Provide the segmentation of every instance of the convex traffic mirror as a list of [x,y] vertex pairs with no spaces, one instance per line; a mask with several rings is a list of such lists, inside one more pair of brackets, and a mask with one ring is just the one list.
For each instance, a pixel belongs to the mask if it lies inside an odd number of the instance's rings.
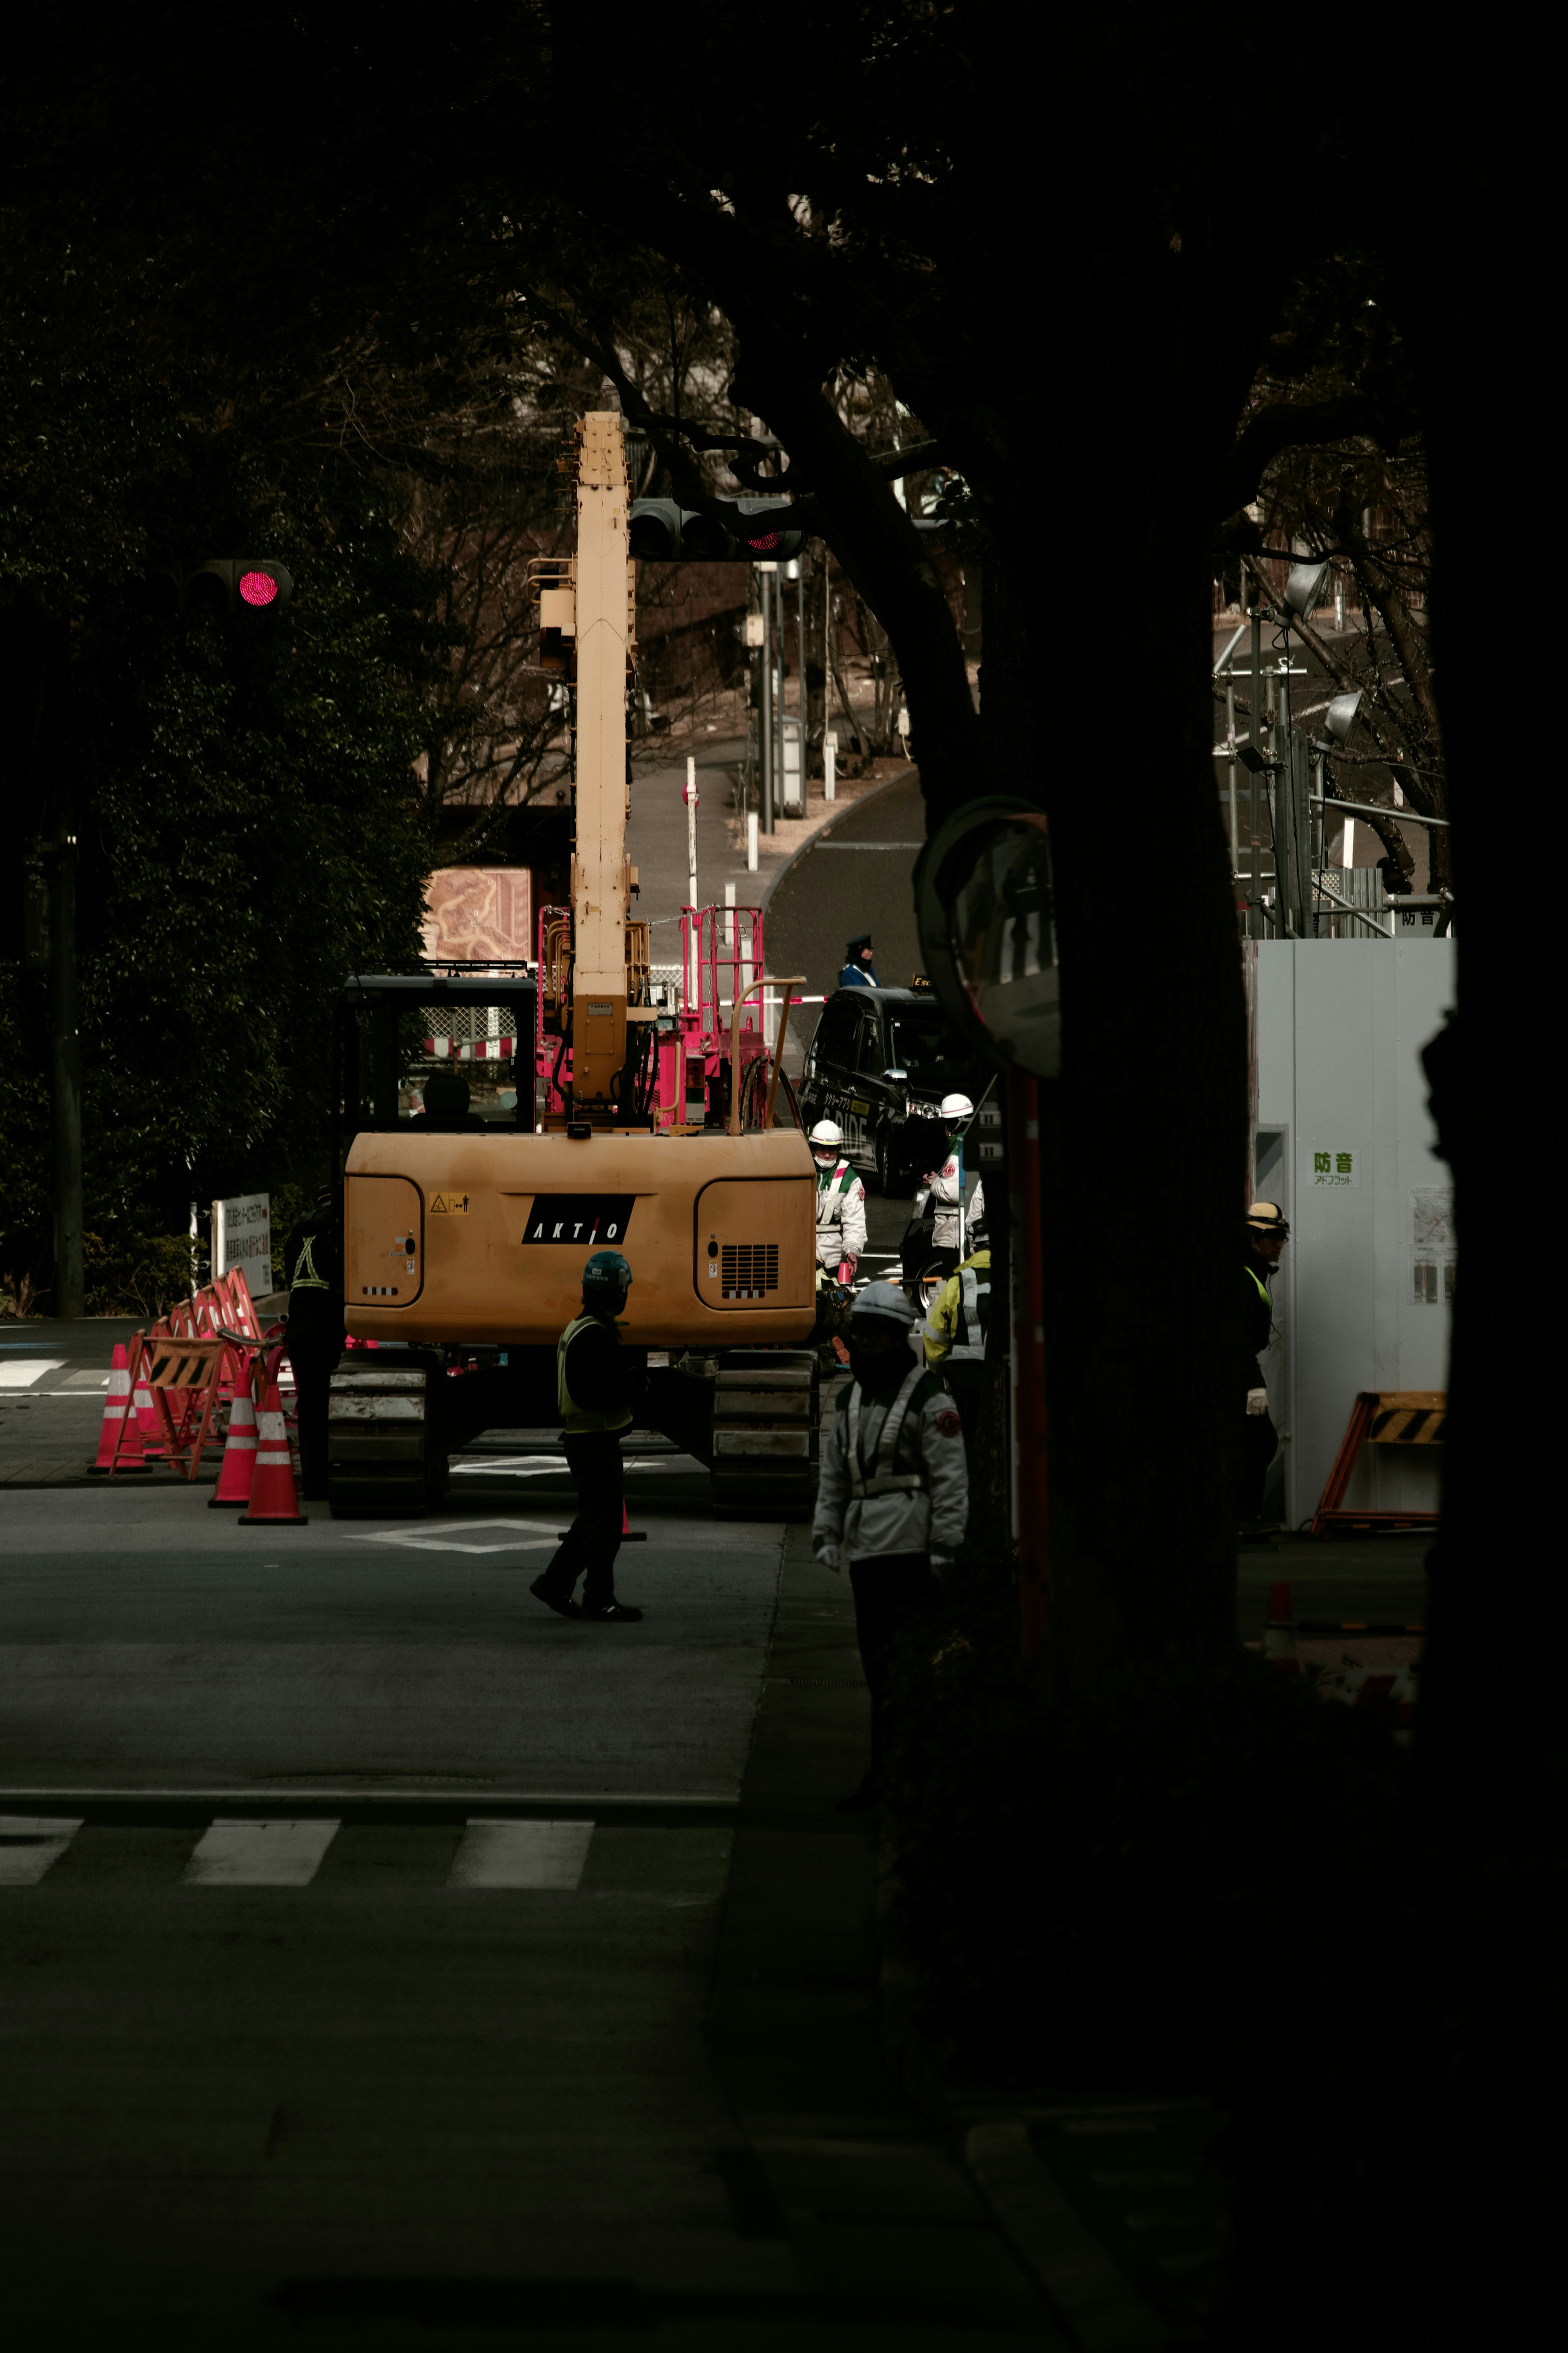
[[1027,803],[1000,797],[975,802],[950,820],[922,851],[914,874],[917,921],[928,977],[953,1027],[1000,1067],[1015,1067],[1037,1078],[1056,1078],[1060,1071],[1060,1008],[1048,831],[1044,815]]

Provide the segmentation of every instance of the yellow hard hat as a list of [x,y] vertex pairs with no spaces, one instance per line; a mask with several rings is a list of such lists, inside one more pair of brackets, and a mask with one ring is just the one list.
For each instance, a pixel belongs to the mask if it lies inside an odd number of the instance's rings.
[[1278,1204],[1270,1201],[1259,1200],[1252,1203],[1247,1213],[1246,1223],[1259,1233],[1287,1237],[1289,1230],[1289,1224]]

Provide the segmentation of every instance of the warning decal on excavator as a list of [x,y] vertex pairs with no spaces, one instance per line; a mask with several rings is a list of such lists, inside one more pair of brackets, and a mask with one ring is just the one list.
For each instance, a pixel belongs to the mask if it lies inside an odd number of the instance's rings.
[[522,1239],[524,1243],[545,1242],[588,1248],[624,1242],[630,1222],[636,1196],[584,1195],[556,1196],[536,1196],[529,1212]]
[[465,1195],[436,1193],[430,1199],[428,1207],[430,1216],[447,1215],[466,1216],[469,1209],[469,1196]]

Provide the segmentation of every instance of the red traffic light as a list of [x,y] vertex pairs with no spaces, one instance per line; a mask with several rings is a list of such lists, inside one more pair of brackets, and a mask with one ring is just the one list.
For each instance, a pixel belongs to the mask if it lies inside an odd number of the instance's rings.
[[775,531],[758,536],[748,536],[744,543],[752,550],[758,553],[764,553],[776,549],[780,543],[781,534]]
[[269,571],[253,569],[243,572],[238,582],[238,592],[242,600],[251,607],[264,607],[275,602],[279,594],[279,582]]

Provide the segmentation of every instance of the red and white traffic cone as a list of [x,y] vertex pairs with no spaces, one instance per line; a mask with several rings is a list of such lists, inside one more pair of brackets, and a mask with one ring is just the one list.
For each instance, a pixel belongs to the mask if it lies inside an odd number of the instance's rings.
[[164,1451],[149,1386],[145,1377],[147,1354],[144,1345],[138,1345],[136,1368],[132,1379],[132,1399],[136,1429],[136,1443],[140,1452],[146,1460],[146,1467],[164,1459]]
[[259,1416],[254,1477],[247,1506],[238,1525],[309,1525],[300,1508],[278,1383],[272,1379],[265,1385]]
[[[131,1377],[124,1344],[115,1344],[97,1455],[89,1468],[90,1475],[106,1475],[113,1472],[146,1472],[150,1467],[143,1460],[140,1435],[132,1417]],[[122,1440],[128,1416],[132,1416],[130,1437],[134,1444]]]
[[254,1406],[248,1389],[239,1388],[231,1401],[227,1434],[216,1488],[208,1504],[209,1508],[242,1508],[250,1502],[258,1455],[257,1424]]
[[1264,1661],[1288,1673],[1299,1676],[1301,1667],[1297,1648],[1295,1614],[1289,1583],[1281,1579],[1271,1586],[1261,1652]]

